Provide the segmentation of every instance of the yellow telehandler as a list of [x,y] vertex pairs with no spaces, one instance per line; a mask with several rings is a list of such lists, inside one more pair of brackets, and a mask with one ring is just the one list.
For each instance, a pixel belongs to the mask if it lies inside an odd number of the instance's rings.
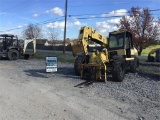
[[[73,56],[77,56],[74,65],[74,69],[76,74],[81,76],[82,77],[86,76],[87,77],[93,80],[94,79],[98,80],[98,79],[107,81],[107,72],[111,72],[112,73],[112,77],[115,81],[119,81],[119,82],[123,81],[125,74],[126,70],[130,70],[132,72],[136,72],[139,65],[139,61],[137,57],[135,55],[135,51],[133,47],[132,39],[132,35],[130,32],[126,31],[117,31],[111,32],[110,31],[109,36],[108,40],[107,37],[102,35],[91,27],[89,27],[85,26],[80,29],[77,44],[75,44],[71,43],[72,50],[73,54]],[[90,53],[89,49],[90,43],[91,41],[97,44],[101,45],[101,50],[93,49]]]

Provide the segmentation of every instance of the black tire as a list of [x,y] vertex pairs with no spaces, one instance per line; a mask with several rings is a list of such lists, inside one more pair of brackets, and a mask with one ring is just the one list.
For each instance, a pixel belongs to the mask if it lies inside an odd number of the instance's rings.
[[152,56],[148,56],[148,58],[147,62],[155,62],[155,58]]
[[24,54],[24,59],[28,60],[30,58],[30,54]]
[[11,49],[10,51],[9,49],[8,55],[8,59],[11,60],[17,60],[19,58],[19,54],[17,50],[13,49]]
[[115,56],[117,57],[113,57],[112,70],[112,79],[117,82],[122,82],[125,76],[125,63],[124,58],[120,56]]
[[74,65],[74,70],[76,74],[76,75],[80,76],[80,68],[81,70],[80,66],[81,62],[82,64],[83,58],[82,56],[78,56],[75,60]]
[[135,73],[138,71],[139,67],[139,59],[136,57],[133,58],[135,59],[131,62],[130,71],[130,72]]

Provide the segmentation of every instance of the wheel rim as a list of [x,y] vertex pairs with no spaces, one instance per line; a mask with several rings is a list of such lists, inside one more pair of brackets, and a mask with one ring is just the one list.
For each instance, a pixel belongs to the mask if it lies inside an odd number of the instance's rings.
[[17,58],[17,54],[14,52],[13,51],[12,55],[11,55],[13,59],[16,59]]

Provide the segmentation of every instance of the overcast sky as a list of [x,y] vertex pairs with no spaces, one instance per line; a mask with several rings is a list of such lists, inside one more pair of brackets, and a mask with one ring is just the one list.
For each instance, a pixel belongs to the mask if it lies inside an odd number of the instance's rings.
[[[66,37],[71,39],[79,37],[78,36],[78,32],[79,28],[86,25],[94,28],[98,31],[102,33],[103,35],[107,36],[109,31],[117,30],[117,28],[114,24],[118,23],[121,16],[126,15],[132,6],[133,7],[149,8],[150,10],[154,10],[156,11],[151,11],[152,14],[155,18],[160,17],[160,10],[159,8],[160,4],[160,0],[68,0],[68,4],[67,31],[67,35]],[[21,39],[22,35],[22,32],[28,24],[36,24],[43,28],[42,29],[44,36],[44,38],[47,38],[47,32],[48,28],[54,28],[57,33],[58,31],[59,35],[59,39],[63,39],[64,23],[65,0],[0,0],[0,33],[6,33],[15,34],[19,36]]]

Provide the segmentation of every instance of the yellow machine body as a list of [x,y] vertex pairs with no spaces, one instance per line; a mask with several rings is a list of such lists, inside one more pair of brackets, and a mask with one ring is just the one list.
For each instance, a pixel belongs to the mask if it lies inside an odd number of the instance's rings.
[[[77,44],[75,44],[71,43],[72,50],[73,56],[77,56],[77,54],[81,53],[81,57],[82,55],[80,62],[78,59],[78,64],[76,61],[75,68],[75,72],[77,72],[82,78],[84,75],[88,75],[91,79],[102,79],[106,81],[107,81],[107,77],[106,76],[108,70],[109,72],[112,68],[113,67],[107,66],[110,63],[112,63],[113,59],[112,57],[115,55],[123,57],[125,61],[132,61],[134,60],[134,56],[136,52],[134,48],[130,48],[133,46],[130,46],[131,42],[132,42],[130,36],[129,38],[130,33],[128,32],[129,33],[119,31],[117,32],[112,32],[113,36],[112,35],[113,38],[109,38],[111,41],[108,40],[106,36],[104,36],[95,30],[91,27],[89,27],[85,26],[81,28],[79,32],[78,40]],[[91,52],[89,52],[89,45],[95,43],[101,45],[101,50],[94,50]],[[120,41],[119,39],[118,44],[122,44],[122,46],[115,47],[117,46],[114,45],[118,43],[116,43],[118,38],[114,38],[114,34],[120,36]],[[109,49],[109,44],[112,47],[110,48]],[[112,48],[113,46],[113,50]]]
[[[77,44],[73,44],[71,43],[72,48],[73,56],[76,56],[76,54],[81,52],[85,55],[88,55],[88,47],[90,43],[90,41],[95,42],[101,45],[101,46],[106,48],[108,44],[107,41],[107,37],[106,37],[102,35],[92,28],[90,27],[85,27],[87,26],[83,27],[82,27],[79,32],[78,40]],[[90,68],[91,70],[91,72],[89,76],[92,78],[90,79],[101,79],[102,77],[102,73],[101,75],[102,69],[103,69],[105,76],[106,76],[106,71],[107,71],[106,65],[105,63],[109,62],[108,57],[108,53],[107,49],[103,52],[99,52],[98,50],[94,52],[92,52],[89,56],[89,62],[80,65],[81,71],[81,77],[83,77],[83,70],[86,68]],[[106,77],[104,78],[106,82]]]
[[102,35],[92,28],[90,27],[85,27],[87,26],[83,27],[82,27],[79,32],[78,40],[77,44],[72,44],[71,42],[72,47],[72,51],[74,56],[76,56],[76,54],[82,52],[86,55],[88,54],[88,50],[87,46],[88,46],[90,41],[96,42],[97,43],[101,45],[102,46],[106,47],[108,43],[107,42],[107,37],[106,37]]

